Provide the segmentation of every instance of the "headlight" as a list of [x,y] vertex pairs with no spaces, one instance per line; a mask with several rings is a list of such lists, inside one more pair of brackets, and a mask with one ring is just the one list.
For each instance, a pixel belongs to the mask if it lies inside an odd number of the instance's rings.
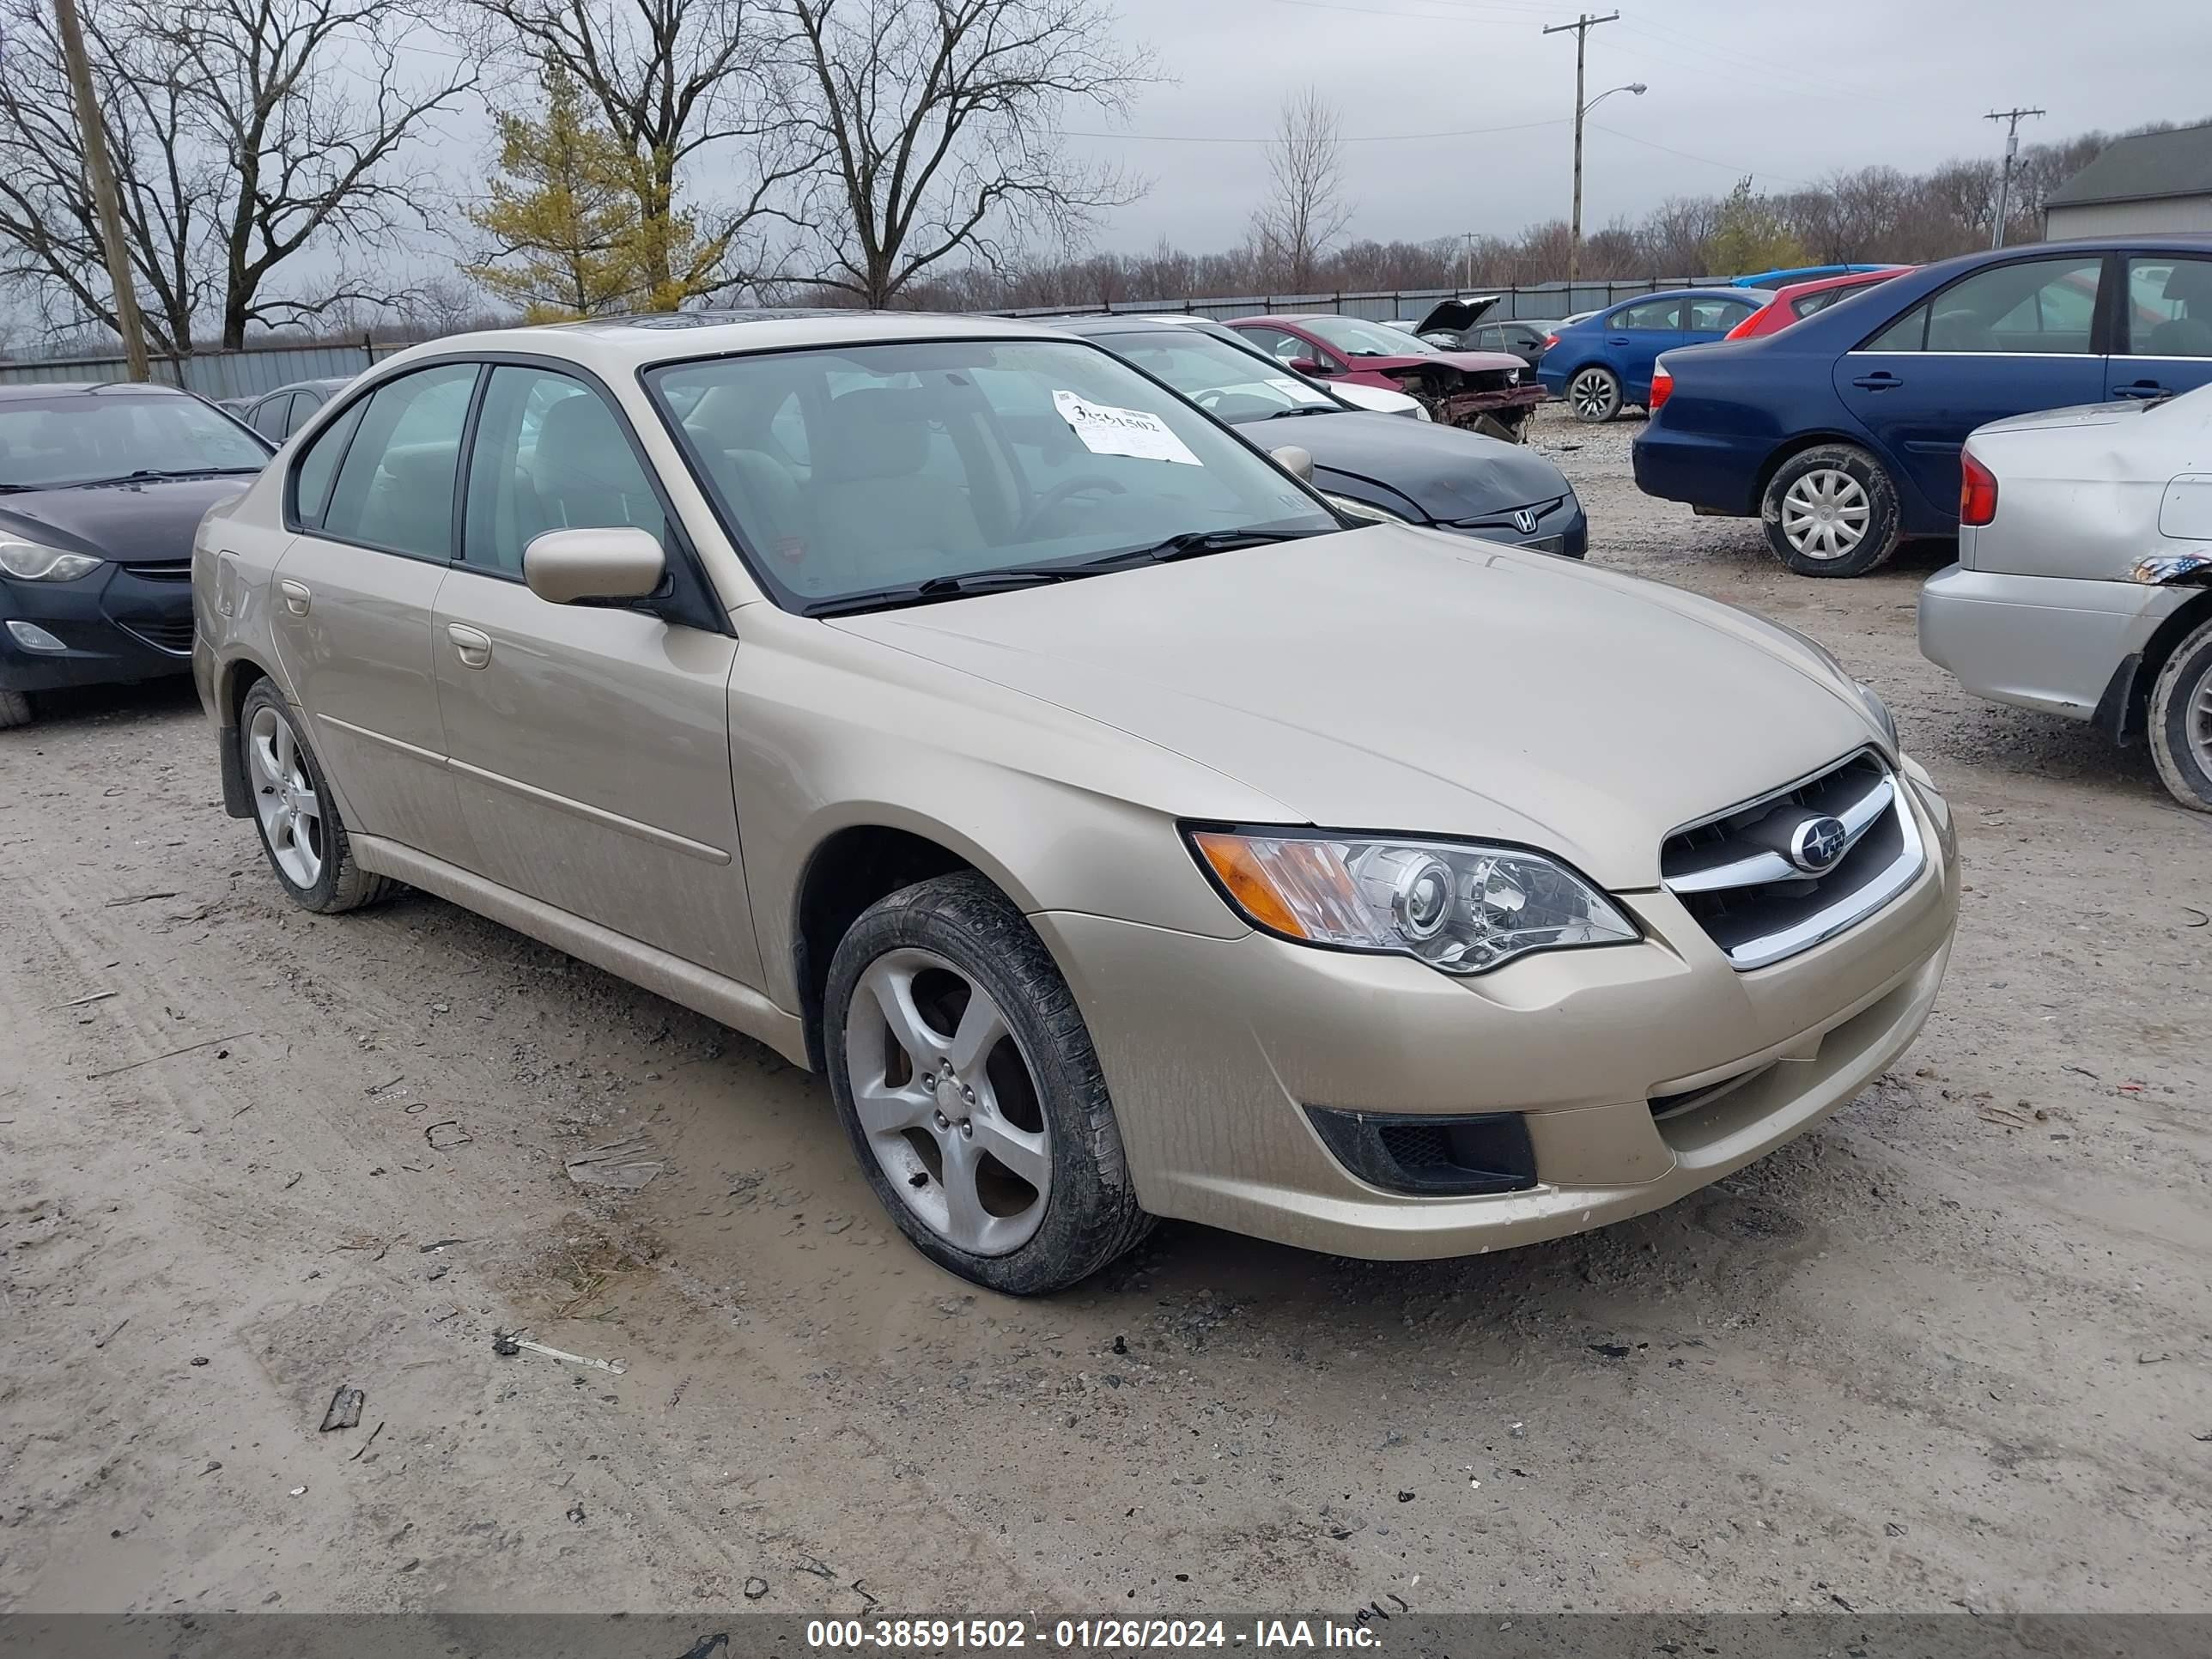
[[1414,420],[1423,422],[1433,422],[1433,416],[1428,407],[1417,400],[1413,409],[1408,412]]
[[104,562],[96,556],[57,550],[14,538],[0,537],[0,571],[25,580],[70,581],[98,568]]
[[1416,521],[1382,507],[1347,497],[1324,492],[1323,499],[1343,515],[1366,522],[1408,524]]
[[1480,975],[1530,951],[1565,947],[1630,943],[1640,937],[1636,927],[1601,892],[1565,866],[1540,854],[1517,848],[1467,842],[1369,839],[1288,829],[1259,833],[1193,830],[1191,844],[1232,906],[1255,925],[1288,939],[1346,950],[1409,955],[1449,975]]

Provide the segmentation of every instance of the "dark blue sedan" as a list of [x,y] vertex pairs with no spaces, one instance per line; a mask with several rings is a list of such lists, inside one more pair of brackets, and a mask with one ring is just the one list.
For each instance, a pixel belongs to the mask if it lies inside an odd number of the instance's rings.
[[1650,422],[1634,443],[1634,477],[1646,494],[1688,503],[1701,514],[1761,517],[1771,549],[1790,568],[1806,575],[1856,576],[1883,563],[1905,538],[1955,534],[1962,446],[1972,430],[1990,421],[2044,409],[2173,395],[2212,380],[2212,238],[2182,236],[2025,246],[1961,258],[1902,275],[1771,336],[1675,352],[1658,369]]
[[1565,398],[1577,419],[1588,422],[1609,422],[1626,406],[1649,404],[1654,366],[1661,353],[1682,346],[1718,340],[1773,298],[1771,291],[1741,287],[1682,289],[1642,295],[1604,309],[1559,330],[1547,344],[1537,375],[1552,398]]

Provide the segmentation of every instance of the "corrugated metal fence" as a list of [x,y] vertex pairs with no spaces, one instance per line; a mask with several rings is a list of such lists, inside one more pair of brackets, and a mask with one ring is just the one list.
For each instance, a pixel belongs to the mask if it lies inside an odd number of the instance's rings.
[[1569,285],[1562,282],[1522,287],[1476,285],[1465,288],[1192,298],[1178,301],[1145,301],[1024,308],[995,313],[1011,316],[1166,313],[1227,319],[1247,315],[1334,312],[1380,321],[1417,320],[1437,302],[1466,295],[1495,294],[1500,296],[1491,319],[1523,319],[1554,320],[1576,313],[1601,308],[1619,300],[1673,289],[1709,285],[1714,279],[1653,277],[1649,279],[1593,281]]
[[[213,399],[246,398],[300,380],[352,376],[404,346],[363,339],[355,343],[258,346],[240,350],[200,352],[185,358],[155,357],[150,365],[154,380],[179,386]],[[0,384],[116,382],[128,378],[125,362],[119,355],[0,363]]]

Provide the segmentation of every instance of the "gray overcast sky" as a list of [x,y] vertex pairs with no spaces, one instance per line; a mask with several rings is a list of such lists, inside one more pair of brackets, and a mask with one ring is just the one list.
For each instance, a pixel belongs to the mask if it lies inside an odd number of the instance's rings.
[[[1959,155],[2001,153],[2002,127],[1979,118],[1989,108],[2041,105],[2049,115],[2022,125],[2022,142],[2159,120],[2212,119],[2212,4],[2206,0],[2132,0],[2100,8],[2075,0],[1621,0],[1621,21],[1590,31],[1589,92],[1641,80],[1648,94],[1613,96],[1591,115],[1586,143],[1585,228],[1638,216],[1669,195],[1724,192],[1742,172],[1775,190],[1874,162],[1917,170]],[[1128,122],[1132,133],[1210,138],[1267,134],[1286,90],[1314,82],[1340,109],[1346,137],[1522,126],[1488,136],[1346,144],[1354,236],[1421,240],[1468,231],[1511,234],[1535,219],[1567,216],[1571,178],[1573,37],[1540,35],[1540,27],[1617,8],[1520,0],[1118,0],[1128,33],[1152,42],[1178,82],[1146,94]],[[1266,179],[1261,145],[1133,139],[1079,142],[1152,178],[1152,193],[1101,227],[1099,246],[1137,252],[1162,234],[1196,252],[1237,242]]]

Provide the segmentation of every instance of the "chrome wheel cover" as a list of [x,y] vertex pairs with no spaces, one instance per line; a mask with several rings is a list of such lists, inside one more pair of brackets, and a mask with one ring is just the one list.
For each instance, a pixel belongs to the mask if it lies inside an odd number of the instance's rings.
[[905,1206],[932,1231],[965,1252],[987,1256],[1010,1254],[1031,1239],[1045,1216],[1050,1194],[1051,1149],[1035,1071],[1002,1010],[975,980],[944,957],[921,949],[902,947],[876,958],[860,975],[846,1014],[844,1037],[848,1078],[855,1112],[877,1163]]
[[1790,483],[1781,501],[1780,520],[1783,534],[1792,549],[1807,558],[1824,562],[1844,558],[1856,550],[1865,538],[1871,520],[1871,503],[1867,490],[1856,477],[1838,468],[1823,467],[1810,470]]
[[301,890],[313,889],[322,874],[327,853],[325,825],[319,797],[307,773],[303,755],[289,722],[276,709],[264,705],[256,709],[247,732],[247,759],[256,812],[273,860],[288,880]]

